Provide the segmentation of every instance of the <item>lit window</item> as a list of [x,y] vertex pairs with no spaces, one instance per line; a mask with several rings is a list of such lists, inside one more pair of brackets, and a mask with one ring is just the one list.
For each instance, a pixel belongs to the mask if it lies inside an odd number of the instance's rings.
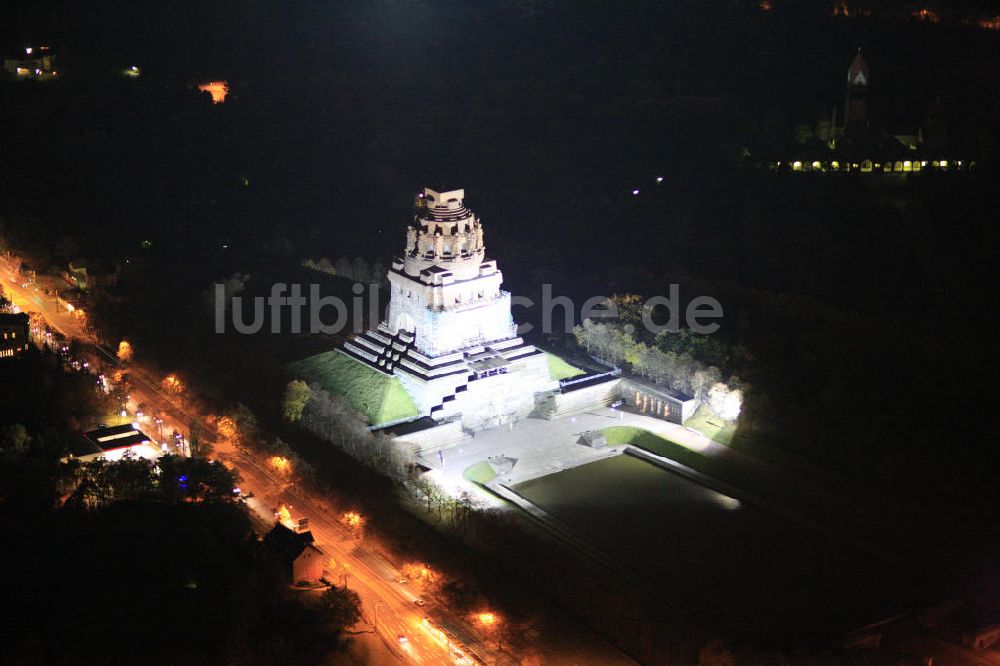
[[794,161],[792,165],[794,171],[800,171],[802,168],[802,162],[800,161]]
[[814,161],[812,164],[812,168],[816,170],[822,169],[821,168],[821,163],[818,161]]

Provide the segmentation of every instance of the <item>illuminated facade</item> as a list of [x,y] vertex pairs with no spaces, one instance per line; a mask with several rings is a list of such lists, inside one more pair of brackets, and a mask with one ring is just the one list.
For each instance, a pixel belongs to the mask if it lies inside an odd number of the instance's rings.
[[342,351],[384,373],[396,375],[423,414],[439,419],[460,415],[464,424],[474,429],[507,422],[527,415],[534,407],[536,394],[554,388],[544,354],[518,337],[511,313],[511,295],[501,289],[502,275],[495,260],[486,257],[482,222],[464,203],[464,190],[437,190],[426,188],[419,196],[413,223],[407,228],[404,252],[394,260],[388,276],[391,294],[387,318],[378,327],[347,342]]
[[24,313],[11,314],[5,313],[0,313],[0,359],[15,357],[28,350],[29,346],[29,316]]

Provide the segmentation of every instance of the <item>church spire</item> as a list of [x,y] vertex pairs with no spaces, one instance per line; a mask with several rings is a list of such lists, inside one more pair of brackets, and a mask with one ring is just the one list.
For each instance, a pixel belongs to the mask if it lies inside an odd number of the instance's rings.
[[868,85],[869,79],[869,70],[867,64],[864,59],[861,52],[860,46],[857,53],[848,70],[848,85],[852,87],[864,87]]
[[862,55],[860,46],[857,53],[848,70],[844,122],[845,134],[856,136],[864,132],[868,124],[867,113],[867,98],[869,86],[869,68]]

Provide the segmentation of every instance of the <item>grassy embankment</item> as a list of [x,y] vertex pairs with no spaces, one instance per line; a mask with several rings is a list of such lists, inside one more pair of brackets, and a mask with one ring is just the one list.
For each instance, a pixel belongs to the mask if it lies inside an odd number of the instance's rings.
[[560,380],[567,379],[581,375],[585,373],[585,371],[569,364],[561,358],[548,352],[545,352],[551,378],[555,380]]
[[371,424],[376,425],[404,418],[418,415],[418,410],[398,378],[382,374],[360,362],[341,353],[331,351],[315,355],[289,364],[289,372],[293,377],[302,379],[311,384],[316,383],[331,393],[345,397],[351,407],[361,413]]

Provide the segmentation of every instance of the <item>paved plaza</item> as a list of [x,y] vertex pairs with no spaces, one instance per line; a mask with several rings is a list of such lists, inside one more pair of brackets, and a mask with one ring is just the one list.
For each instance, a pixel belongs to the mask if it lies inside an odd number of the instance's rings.
[[704,455],[728,455],[728,448],[691,429],[653,417],[610,408],[599,408],[575,415],[552,420],[531,417],[514,423],[476,433],[471,442],[440,452],[429,453],[418,462],[436,471],[431,475],[447,487],[470,489],[474,486],[463,479],[463,472],[473,464],[502,456],[516,461],[511,469],[502,474],[500,480],[508,486],[619,454],[625,445],[594,449],[578,442],[584,432],[614,426],[632,426],[647,430]]

